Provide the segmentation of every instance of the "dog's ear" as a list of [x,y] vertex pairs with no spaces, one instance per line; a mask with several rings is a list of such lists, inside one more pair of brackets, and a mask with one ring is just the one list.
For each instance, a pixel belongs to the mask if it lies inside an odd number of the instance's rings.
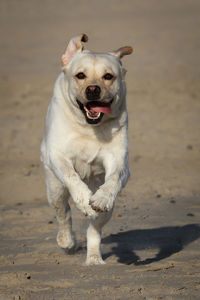
[[122,47],[115,51],[114,51],[110,53],[116,56],[120,59],[124,56],[126,55],[130,55],[133,51],[133,48],[130,46],[126,46]]
[[83,50],[83,47],[82,42],[87,42],[88,40],[88,36],[86,34],[82,34],[80,35],[74,36],[69,42],[69,43],[64,54],[62,55],[61,60],[62,66],[64,66],[69,62],[76,52],[79,52]]

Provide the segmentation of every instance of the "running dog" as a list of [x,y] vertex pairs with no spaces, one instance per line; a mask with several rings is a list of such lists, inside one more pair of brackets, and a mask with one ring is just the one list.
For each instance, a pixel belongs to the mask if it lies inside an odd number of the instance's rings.
[[126,46],[112,52],[101,53],[84,50],[82,43],[88,41],[87,34],[81,34],[71,39],[61,59],[62,63],[62,71],[55,84],[53,96],[47,111],[45,131],[41,147],[41,159],[44,165],[46,175],[47,197],[50,204],[56,211],[59,228],[57,239],[58,244],[61,248],[70,249],[75,247],[75,238],[72,228],[71,212],[68,200],[70,196],[80,211],[89,218],[90,222],[87,232],[87,252],[86,265],[105,263],[102,258],[100,248],[102,227],[108,222],[111,216],[115,199],[120,191],[125,185],[129,177],[128,154],[128,118],[126,106],[126,88],[125,77],[126,71],[121,64],[121,58],[132,53],[132,47]]

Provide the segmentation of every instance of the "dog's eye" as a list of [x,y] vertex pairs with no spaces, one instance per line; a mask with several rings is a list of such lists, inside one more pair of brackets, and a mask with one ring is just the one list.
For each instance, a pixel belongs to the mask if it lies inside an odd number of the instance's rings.
[[106,73],[103,77],[104,80],[112,80],[112,79],[114,76],[112,74],[108,73]]
[[78,72],[80,73],[76,74],[76,77],[81,80],[86,78],[86,75],[82,72]]

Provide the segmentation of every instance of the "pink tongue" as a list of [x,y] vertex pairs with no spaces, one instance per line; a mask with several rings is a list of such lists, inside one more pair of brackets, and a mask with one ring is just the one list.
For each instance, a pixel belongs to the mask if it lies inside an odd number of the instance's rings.
[[101,112],[105,114],[110,114],[111,112],[111,108],[108,106],[93,106],[92,105],[91,110],[98,113]]

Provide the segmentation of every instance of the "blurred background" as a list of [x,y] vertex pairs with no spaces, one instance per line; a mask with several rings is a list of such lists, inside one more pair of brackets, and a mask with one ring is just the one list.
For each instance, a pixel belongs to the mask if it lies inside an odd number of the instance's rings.
[[0,4],[1,14],[1,76],[12,75],[41,74],[56,73],[59,67],[59,57],[64,50],[66,44],[70,37],[80,32],[86,32],[90,38],[88,47],[95,50],[102,51],[114,49],[124,44],[132,44],[135,48],[135,55],[129,66],[129,72],[131,76],[144,77],[154,76],[163,77],[180,76],[184,72],[186,76],[193,75],[199,71],[197,58],[199,46],[199,0],[165,1],[152,0],[148,1],[111,0],[93,1],[80,1],[60,0],[56,2],[52,0],[34,1],[6,1],[2,0]]

